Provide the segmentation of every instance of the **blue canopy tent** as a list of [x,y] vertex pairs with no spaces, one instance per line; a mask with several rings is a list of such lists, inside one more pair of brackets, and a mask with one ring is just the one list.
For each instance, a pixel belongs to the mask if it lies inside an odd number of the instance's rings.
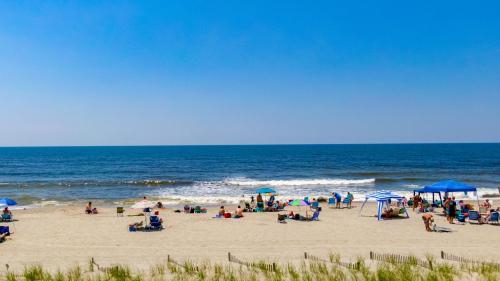
[[459,192],[463,192],[467,195],[467,192],[475,192],[478,203],[479,205],[479,201],[477,193],[477,189],[473,186],[469,185],[459,182],[451,180],[443,180],[427,186],[423,187],[424,188],[414,190],[414,195],[417,193],[432,193],[434,203],[434,194],[439,194],[440,199],[442,202],[441,193],[442,191],[447,195],[448,193]]
[[[377,191],[377,192],[366,195],[365,200],[361,206],[359,214],[361,215],[361,211],[362,211],[367,201],[371,199],[376,200],[377,203],[378,221],[382,220],[382,211],[384,204],[388,204],[390,200],[394,199],[395,200],[400,201],[404,198],[402,196],[395,194],[389,191]],[[408,218],[409,216],[407,212],[405,208],[405,213]]]

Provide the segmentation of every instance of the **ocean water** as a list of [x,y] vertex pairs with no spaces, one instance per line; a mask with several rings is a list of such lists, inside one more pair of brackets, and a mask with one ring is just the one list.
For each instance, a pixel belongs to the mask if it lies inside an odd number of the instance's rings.
[[185,201],[204,203],[237,202],[244,195],[254,194],[255,189],[262,186],[271,186],[283,197],[294,197],[326,195],[333,191],[344,193],[351,190],[357,198],[368,192],[379,190],[392,190],[409,195],[413,189],[443,179],[453,179],[474,185],[479,188],[479,193],[498,193],[497,188],[500,184],[500,144],[393,144],[387,145],[277,145],[233,146],[146,146],[124,147],[48,147],[0,148],[0,197],[11,197],[26,205],[77,200],[97,200],[114,201],[145,196],[156,197],[167,203],[181,203]]

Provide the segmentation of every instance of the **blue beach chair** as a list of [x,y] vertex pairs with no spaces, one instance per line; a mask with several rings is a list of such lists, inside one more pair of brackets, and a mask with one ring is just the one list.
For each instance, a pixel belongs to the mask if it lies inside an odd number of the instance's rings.
[[150,219],[150,224],[149,228],[152,230],[161,230],[163,227],[159,217],[157,216],[151,216]]
[[315,211],[313,215],[310,220],[311,221],[318,221],[319,219],[319,213],[320,213],[319,211]]
[[347,205],[345,206],[348,207],[350,202],[350,198],[348,197],[346,197],[342,202],[343,205]]
[[319,205],[319,202],[315,201],[317,202],[312,202],[311,205],[311,209],[318,209]]
[[493,214],[492,212],[488,221],[488,223],[492,223],[499,224],[499,212],[493,212]]
[[9,226],[0,226],[0,234],[5,234],[10,235],[10,230]]
[[470,210],[469,213],[468,220],[470,224],[472,222],[470,221],[475,221],[479,224],[480,223],[479,219],[480,221],[480,216],[478,211]]
[[335,207],[335,202],[336,204],[335,198],[331,197],[333,198],[328,198],[328,206],[331,208]]

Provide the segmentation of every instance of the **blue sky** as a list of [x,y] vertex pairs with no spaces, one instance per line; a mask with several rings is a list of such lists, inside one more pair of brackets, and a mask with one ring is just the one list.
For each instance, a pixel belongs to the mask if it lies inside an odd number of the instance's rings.
[[482,142],[499,142],[500,136],[500,1],[419,1],[411,4],[405,1],[55,1],[0,1],[0,146],[51,145],[222,144],[303,143]]

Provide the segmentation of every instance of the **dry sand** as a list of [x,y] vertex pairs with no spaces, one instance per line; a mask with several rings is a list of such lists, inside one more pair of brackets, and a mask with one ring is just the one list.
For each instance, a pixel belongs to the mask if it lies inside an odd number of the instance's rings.
[[[281,262],[300,262],[304,252],[325,257],[331,252],[339,253],[345,260],[354,259],[358,256],[368,257],[369,251],[388,253],[412,254],[423,256],[428,253],[438,256],[441,250],[463,256],[485,260],[500,260],[500,227],[489,225],[448,225],[443,216],[435,215],[437,225],[453,228],[454,233],[429,233],[425,231],[420,215],[409,211],[410,219],[394,219],[378,222],[374,216],[376,207],[370,203],[363,211],[363,216],[358,216],[359,204],[355,204],[353,209],[330,209],[324,206],[318,222],[289,221],[286,225],[277,223],[277,213],[248,213],[243,219],[211,219],[217,209],[212,209],[206,214],[192,214],[174,213],[172,209],[161,210],[161,215],[166,222],[166,229],[160,232],[128,232],[127,227],[129,223],[140,221],[141,217],[117,217],[115,208],[101,208],[98,215],[84,215],[81,208],[73,206],[53,207],[15,211],[16,222],[13,237],[0,245],[1,272],[5,270],[4,264],[9,264],[11,269],[22,269],[25,265],[40,264],[51,270],[61,269],[78,264],[85,266],[92,256],[100,265],[125,264],[138,269],[143,269],[166,260],[168,254],[178,260],[190,259],[199,260],[226,261],[228,251],[242,259],[266,259]],[[126,214],[137,214],[139,210],[126,210]]]

